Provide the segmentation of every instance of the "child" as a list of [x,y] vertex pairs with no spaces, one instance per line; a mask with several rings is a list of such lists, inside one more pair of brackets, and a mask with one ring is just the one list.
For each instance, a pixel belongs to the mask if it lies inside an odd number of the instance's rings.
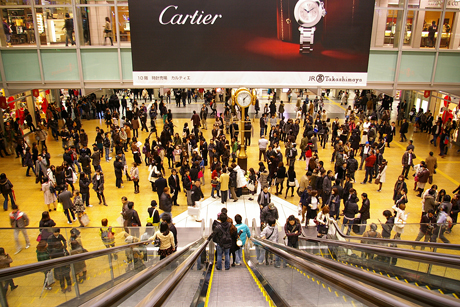
[[75,190],[73,194],[74,198],[74,210],[76,214],[81,227],[85,227],[86,226],[82,223],[81,218],[83,215],[85,211],[85,207],[79,190]]
[[[115,234],[111,226],[108,226],[108,220],[105,218],[101,220],[101,224],[102,226],[100,229],[100,234],[103,244],[107,247],[105,248],[115,247]],[[113,256],[116,261],[118,258],[117,254],[115,253],[114,252]]]

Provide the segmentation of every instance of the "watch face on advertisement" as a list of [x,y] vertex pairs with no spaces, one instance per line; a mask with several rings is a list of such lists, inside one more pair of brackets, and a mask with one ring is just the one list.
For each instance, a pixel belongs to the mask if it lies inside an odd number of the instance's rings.
[[319,5],[317,1],[307,0],[300,0],[297,4],[294,13],[296,19],[298,23],[302,26],[307,27],[311,27],[317,24],[321,18],[321,14]]
[[242,107],[247,107],[251,104],[252,100],[251,94],[247,91],[243,91],[237,94],[237,101],[241,108]]

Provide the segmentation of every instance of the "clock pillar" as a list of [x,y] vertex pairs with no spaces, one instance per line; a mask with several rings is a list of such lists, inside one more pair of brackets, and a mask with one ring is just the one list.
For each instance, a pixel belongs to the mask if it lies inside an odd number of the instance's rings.
[[240,136],[240,146],[241,148],[238,155],[238,161],[237,161],[240,168],[246,171],[247,171],[247,157],[245,145],[244,121],[245,118],[247,113],[248,108],[246,106],[245,108],[241,108],[240,129],[239,128]]

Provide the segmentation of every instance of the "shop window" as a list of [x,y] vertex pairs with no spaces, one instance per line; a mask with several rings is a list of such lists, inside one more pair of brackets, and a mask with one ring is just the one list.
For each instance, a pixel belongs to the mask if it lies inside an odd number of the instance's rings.
[[37,8],[36,11],[37,29],[39,33],[40,44],[43,46],[50,45],[72,46],[75,42],[75,26],[76,26],[72,10],[70,7],[45,7],[41,8]]
[[29,0],[0,0],[0,5],[27,5],[29,4]]
[[389,47],[394,48],[398,46],[402,28],[403,26],[403,10],[396,10],[376,9],[374,14],[373,35],[373,45],[376,47]]
[[440,46],[440,48],[449,49],[452,37],[453,20],[454,20],[456,13],[447,11],[444,17],[444,21],[440,30],[442,30]]
[[[422,28],[421,35],[420,47],[429,48],[435,48],[437,40],[439,39],[439,33],[441,12],[437,11],[418,11],[419,19],[417,20],[421,23],[416,27]],[[422,20],[421,18],[424,14],[424,19]],[[443,43],[442,36],[441,38],[441,43]],[[441,27],[442,30],[442,24]]]
[[9,34],[6,34],[2,41],[2,46],[27,45],[34,44],[36,43],[32,12],[31,8],[9,8],[7,9],[3,9],[2,12],[4,27],[6,26],[9,30]]
[[130,45],[131,40],[130,27],[129,11],[128,6],[119,6],[118,9],[118,23],[120,35],[120,42],[122,46],[125,45]]
[[414,29],[414,27],[416,12],[411,10],[409,10],[407,14],[407,17],[405,26],[404,39],[404,43],[403,41],[404,46],[411,46],[412,44],[412,37]]
[[93,45],[100,46],[104,45],[109,46],[112,44],[116,45],[116,36],[115,11],[114,7],[110,6],[97,6],[93,7],[77,7],[78,24],[80,36],[80,45]]
[[[75,0],[76,3],[80,2],[80,4],[114,4],[114,0]],[[122,1],[118,1],[119,3]],[[126,0],[124,1],[128,2]]]
[[70,0],[35,0],[35,5],[66,5],[71,4],[72,1]]

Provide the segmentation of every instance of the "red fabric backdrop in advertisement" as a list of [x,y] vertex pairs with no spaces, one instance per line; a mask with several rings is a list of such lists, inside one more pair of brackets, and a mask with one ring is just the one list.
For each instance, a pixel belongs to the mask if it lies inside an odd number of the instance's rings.
[[[238,83],[242,85],[268,83],[279,86],[278,80],[289,78],[290,82],[300,84],[366,84],[372,26],[375,2],[370,0],[191,0],[136,0],[128,2],[130,15],[132,58],[135,84],[147,84],[141,82],[148,81],[158,84],[206,84],[213,82],[221,86]],[[365,74],[361,81],[348,81],[354,74]],[[172,74],[144,75],[136,76],[143,72],[169,72]],[[162,48],[157,48],[160,41]]]
[[39,90],[37,89],[36,89],[32,90],[32,92],[33,96],[37,98],[38,96],[39,98]]
[[46,98],[44,98],[42,104],[42,108],[43,112],[47,113],[46,112],[48,107],[48,102]]

